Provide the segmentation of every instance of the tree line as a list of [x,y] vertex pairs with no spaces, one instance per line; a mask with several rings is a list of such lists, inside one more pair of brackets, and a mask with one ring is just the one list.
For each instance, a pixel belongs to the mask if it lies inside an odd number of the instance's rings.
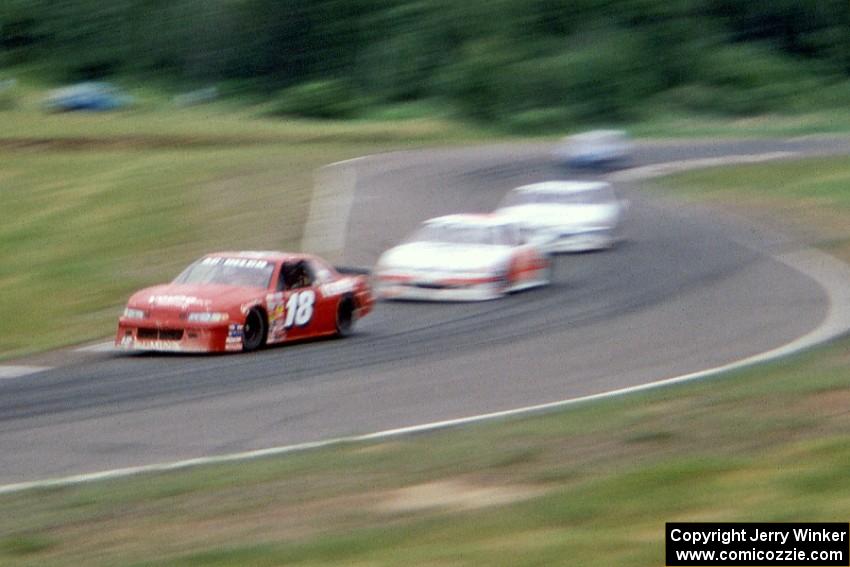
[[180,0],[4,0],[0,5],[0,66],[42,64],[63,81],[127,75],[164,78],[178,85],[227,84],[275,100],[280,112],[329,117],[352,117],[373,106],[428,100],[444,101],[464,116],[524,128],[581,121],[626,119],[661,108],[738,115],[845,106],[850,99],[850,5],[844,0]]

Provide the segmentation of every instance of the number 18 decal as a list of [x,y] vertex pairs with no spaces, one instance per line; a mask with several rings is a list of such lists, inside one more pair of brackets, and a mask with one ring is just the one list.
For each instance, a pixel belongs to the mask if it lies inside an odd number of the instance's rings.
[[294,324],[300,326],[306,325],[311,319],[314,311],[315,293],[313,290],[304,290],[306,291],[292,293],[287,301],[286,306],[287,315],[284,324],[284,328],[289,328]]

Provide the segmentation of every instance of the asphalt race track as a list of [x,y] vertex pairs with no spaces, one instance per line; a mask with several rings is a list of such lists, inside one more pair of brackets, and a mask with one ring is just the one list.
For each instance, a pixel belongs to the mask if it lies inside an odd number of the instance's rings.
[[[788,239],[696,207],[650,197],[634,182],[617,185],[631,205],[623,244],[610,252],[558,256],[554,285],[493,302],[466,304],[381,303],[373,315],[360,322],[355,337],[271,348],[251,355],[199,356],[104,353],[62,354],[63,365],[45,372],[0,381],[0,484],[5,484],[256,449],[390,429],[549,402],[621,388],[717,366],[774,348],[814,329],[830,307],[823,289],[808,277],[772,257],[797,245]],[[483,148],[392,153],[332,166],[354,183],[353,206],[345,230],[344,263],[365,266],[422,220],[439,214],[490,210],[511,186],[566,176],[548,158],[548,145],[499,146]],[[792,141],[641,145],[634,166],[698,158],[785,151],[803,154],[850,153],[848,140],[802,139]]]

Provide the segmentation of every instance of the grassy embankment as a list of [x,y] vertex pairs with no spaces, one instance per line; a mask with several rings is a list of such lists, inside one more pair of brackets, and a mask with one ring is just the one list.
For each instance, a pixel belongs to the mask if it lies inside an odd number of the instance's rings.
[[[0,497],[0,563],[26,566],[77,565],[214,566],[261,565],[661,565],[665,521],[845,521],[850,513],[850,439],[850,363],[847,339],[809,353],[719,378],[577,407],[562,412],[381,443],[346,446],[277,458]],[[666,188],[691,197],[727,201],[732,196],[780,215],[787,209],[817,220],[818,239],[829,250],[847,257],[850,166],[843,159],[750,166],[685,174],[661,182]]]
[[680,198],[698,199],[718,207],[742,214],[756,222],[793,235],[800,240],[850,262],[850,166],[846,157],[780,162],[765,165],[693,171],[660,181],[660,185]]

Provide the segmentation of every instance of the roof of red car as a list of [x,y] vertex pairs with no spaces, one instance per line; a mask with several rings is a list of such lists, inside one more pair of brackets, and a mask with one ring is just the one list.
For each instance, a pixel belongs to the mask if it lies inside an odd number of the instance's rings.
[[270,262],[276,262],[290,260],[295,260],[313,257],[309,255],[301,253],[276,251],[220,251],[206,254],[204,257],[217,257],[262,260]]

